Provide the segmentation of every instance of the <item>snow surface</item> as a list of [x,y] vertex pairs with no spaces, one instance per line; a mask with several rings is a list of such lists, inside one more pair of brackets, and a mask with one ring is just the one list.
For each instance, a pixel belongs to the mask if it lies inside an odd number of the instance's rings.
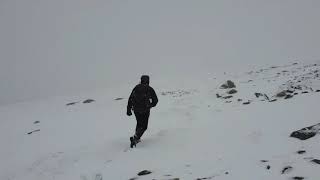
[[[207,77],[197,77],[177,80],[151,79],[151,85],[157,92],[159,99],[159,105],[152,110],[149,123],[149,128],[136,148],[129,149],[129,137],[134,133],[135,118],[125,116],[127,100],[133,86],[129,84],[122,88],[109,89],[89,94],[70,97],[57,97],[41,101],[21,103],[0,107],[0,160],[0,180],[96,180],[100,177],[105,180],[123,179],[160,180],[177,178],[182,179],[219,179],[223,180],[240,179],[254,180],[287,179],[297,176],[313,179],[320,178],[319,165],[309,162],[314,158],[320,158],[320,135],[304,141],[289,137],[290,133],[301,128],[319,123],[319,110],[320,92],[315,91],[320,88],[320,78],[315,76],[320,68],[319,64],[303,64],[299,62],[293,62],[286,65],[270,66],[239,72],[229,72],[222,74],[207,73]],[[272,100],[278,92],[289,89],[294,85],[299,85],[303,88],[291,99],[277,98],[276,102],[270,102],[261,97],[257,99],[253,93],[264,93]],[[237,92],[231,99],[216,98],[216,93],[226,97],[226,91],[219,87],[227,80],[235,81]],[[293,166],[292,170],[282,175],[281,172],[285,166]],[[150,170],[151,174],[144,176],[136,175],[143,170]],[[93,103],[81,103],[87,99],[95,99]],[[306,154],[297,154],[298,150],[305,150]],[[65,105],[76,101],[74,105]],[[302,90],[310,93],[302,94]],[[242,104],[249,101],[248,105]]]

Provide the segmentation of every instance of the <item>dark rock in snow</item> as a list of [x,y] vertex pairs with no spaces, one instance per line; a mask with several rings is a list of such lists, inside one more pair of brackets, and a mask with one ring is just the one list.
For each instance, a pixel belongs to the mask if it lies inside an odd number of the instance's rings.
[[219,98],[223,96],[220,96],[217,92],[216,97]]
[[228,171],[224,173],[227,175],[230,173]]
[[240,102],[243,100],[241,99],[236,100],[239,102]]
[[261,160],[261,162],[265,163],[266,162],[270,162],[267,160]]
[[147,175],[152,173],[152,172],[148,170],[144,170],[140,172],[139,171],[138,176],[140,176]]
[[276,97],[285,97],[287,95],[286,92],[287,91],[282,91],[278,93],[277,92]]
[[294,176],[296,177],[292,177],[292,179],[297,180],[303,180],[304,178],[305,177]]
[[39,132],[41,130],[39,129],[26,133],[29,135],[30,135],[35,132]]
[[290,137],[294,137],[299,139],[302,140],[306,140],[315,136],[317,134],[314,132],[300,132],[297,131],[293,132],[290,136]]
[[305,154],[307,152],[304,150],[300,150],[296,152],[299,154]]
[[298,95],[298,93],[294,93],[294,95]]
[[243,102],[243,105],[247,105],[250,104],[250,101],[246,101],[248,102]]
[[88,100],[83,101],[83,103],[91,103],[95,101],[91,99],[86,99]]
[[229,99],[233,97],[234,96],[229,95],[231,96],[227,96],[223,97],[225,99]]
[[233,101],[227,101],[224,103],[231,103]]
[[118,100],[116,101],[120,100],[123,100],[125,98],[117,98],[113,100]]
[[318,159],[314,159],[312,160],[310,161],[312,162],[320,165],[320,160]]
[[229,88],[227,84],[224,84],[220,86],[221,89],[225,89]]
[[281,172],[281,174],[283,174],[287,173],[293,169],[294,168],[290,166],[286,166],[286,168],[285,166]]
[[36,124],[40,123],[40,121],[36,121],[32,124]]
[[288,94],[287,94],[284,99],[289,99],[293,97],[292,95]]
[[230,94],[234,94],[238,92],[237,91],[236,89],[232,89],[226,93]]
[[303,91],[302,94],[310,93],[308,91]]
[[235,82],[233,82],[230,80],[229,79],[226,83],[221,85],[220,88],[222,89],[235,88],[236,87],[234,83]]
[[316,90],[315,92],[320,92],[320,90]]
[[273,99],[268,102],[273,102],[277,101],[277,99]]
[[270,165],[267,165],[266,169],[268,170],[272,167]]
[[304,128],[297,131],[292,132],[290,136],[291,137],[297,138],[301,140],[306,140],[315,136],[320,130],[320,123],[318,124]]
[[293,93],[295,91],[290,90],[286,90],[287,93]]
[[65,105],[68,106],[74,105],[79,102],[71,102],[73,103],[69,103]]
[[214,178],[216,176],[211,176],[213,177],[208,177],[198,178],[195,180],[206,180]]
[[261,93],[255,93],[255,95],[258,99],[261,95],[262,96],[264,95]]

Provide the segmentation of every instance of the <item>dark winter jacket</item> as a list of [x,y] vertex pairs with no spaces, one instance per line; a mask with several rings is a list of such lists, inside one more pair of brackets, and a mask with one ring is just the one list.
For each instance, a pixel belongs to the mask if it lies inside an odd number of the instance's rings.
[[150,110],[150,108],[154,107],[157,105],[158,101],[158,99],[154,89],[147,84],[140,84],[136,85],[134,89],[133,89],[128,101],[127,110],[130,111],[131,111],[132,108],[135,112],[145,112]]

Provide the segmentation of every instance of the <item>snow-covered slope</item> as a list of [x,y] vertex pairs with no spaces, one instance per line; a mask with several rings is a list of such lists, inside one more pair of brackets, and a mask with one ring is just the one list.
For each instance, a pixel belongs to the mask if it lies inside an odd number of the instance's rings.
[[[149,127],[142,140],[134,149],[129,149],[129,137],[134,133],[135,118],[125,116],[127,99],[133,87],[129,86],[73,97],[59,97],[41,101],[16,104],[0,107],[0,160],[0,180],[82,180],[115,179],[124,180],[133,179],[146,180],[155,179],[159,180],[180,179],[252,179],[286,179],[295,178],[316,179],[320,177],[318,159],[320,159],[320,136],[315,136],[305,141],[290,137],[291,132],[320,123],[319,117],[320,85],[320,64],[303,64],[299,61],[288,64],[253,69],[247,72],[228,72],[221,74],[208,73],[207,77],[180,80],[185,86],[167,79],[151,79],[151,84],[155,89],[159,98],[159,105],[151,111]],[[236,84],[236,94],[228,94],[229,89],[220,88],[228,79]],[[136,175],[143,170],[152,171],[149,175],[141,176]],[[93,102],[83,103],[87,99],[93,99]]]

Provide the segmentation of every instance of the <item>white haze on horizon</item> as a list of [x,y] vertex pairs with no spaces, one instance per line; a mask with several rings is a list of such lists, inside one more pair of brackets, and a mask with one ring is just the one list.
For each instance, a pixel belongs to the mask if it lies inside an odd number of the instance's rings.
[[218,1],[185,1],[179,0],[149,1],[57,0],[53,1],[49,0],[0,0],[0,78],[1,86],[0,105],[36,98],[67,94],[95,89],[111,87],[128,83],[135,84],[141,74],[149,74],[156,79],[187,75],[191,76],[195,74],[221,70],[231,66],[233,68],[267,64],[280,64],[296,60],[319,60],[320,54],[320,10],[320,1],[313,0],[303,1],[298,0],[268,1],[245,0],[239,1],[224,0]]

